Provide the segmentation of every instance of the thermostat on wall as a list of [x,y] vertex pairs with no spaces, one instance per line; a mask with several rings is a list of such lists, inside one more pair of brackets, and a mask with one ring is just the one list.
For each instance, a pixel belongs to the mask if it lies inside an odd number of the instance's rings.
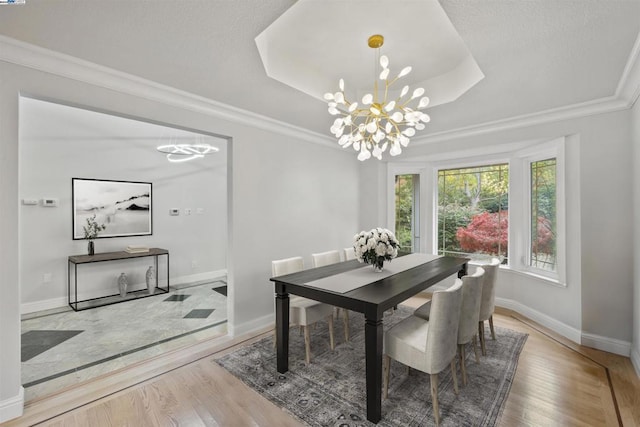
[[43,198],[41,201],[42,206],[45,207],[57,207],[58,203],[58,199],[54,198]]
[[179,215],[180,209],[178,208],[171,208],[169,212],[170,215],[173,216],[177,216]]

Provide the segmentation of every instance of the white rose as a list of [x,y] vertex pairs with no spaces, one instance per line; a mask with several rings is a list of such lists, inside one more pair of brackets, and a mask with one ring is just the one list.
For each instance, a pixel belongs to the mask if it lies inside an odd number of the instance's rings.
[[362,237],[358,240],[358,244],[361,246],[366,246],[367,242],[365,238],[366,237]]
[[382,233],[380,237],[383,242],[387,243],[389,241],[389,237],[387,233]]
[[398,253],[398,252],[397,248],[393,248],[393,253],[392,251],[391,257],[393,258],[397,257]]
[[376,247],[377,241],[373,238],[369,238],[367,242],[367,248],[370,249],[374,249]]
[[389,245],[388,245],[386,249],[386,254],[389,255],[393,256],[395,249],[393,246]]
[[376,251],[376,255],[381,256],[385,256],[387,251],[387,245],[382,242],[381,242],[376,246],[375,251]]

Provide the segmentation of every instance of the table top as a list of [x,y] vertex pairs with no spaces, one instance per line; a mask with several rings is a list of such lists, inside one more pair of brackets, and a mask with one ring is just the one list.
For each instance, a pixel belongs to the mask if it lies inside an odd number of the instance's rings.
[[146,252],[131,253],[124,251],[109,252],[101,253],[97,253],[94,255],[76,255],[68,257],[69,262],[76,264],[80,264],[97,262],[118,260],[142,257],[162,255],[167,255],[169,254],[168,250],[159,248],[151,248]]
[[375,316],[381,315],[386,310],[396,305],[423,290],[460,271],[470,259],[444,256],[390,276],[376,280],[373,271],[371,283],[348,292],[343,293],[312,287],[306,283],[362,267],[361,263],[356,260],[352,260],[321,267],[305,270],[296,273],[270,278],[277,285],[284,286],[284,291],[333,305]]

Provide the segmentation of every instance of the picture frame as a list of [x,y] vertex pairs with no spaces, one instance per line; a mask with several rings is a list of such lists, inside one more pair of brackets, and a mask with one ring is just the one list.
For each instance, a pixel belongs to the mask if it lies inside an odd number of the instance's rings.
[[78,178],[72,178],[72,225],[73,240],[81,240],[85,238],[83,227],[87,225],[87,220],[95,215],[95,220],[99,226],[104,224],[105,228],[98,234],[97,238],[104,238],[152,235],[153,230],[152,213],[152,182],[123,181],[113,180]]

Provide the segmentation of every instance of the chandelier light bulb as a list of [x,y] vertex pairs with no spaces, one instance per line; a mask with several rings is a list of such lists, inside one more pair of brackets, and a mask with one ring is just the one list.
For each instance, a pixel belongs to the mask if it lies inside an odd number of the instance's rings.
[[[407,147],[412,137],[419,131],[424,129],[431,117],[421,111],[429,105],[429,97],[423,97],[425,92],[423,88],[416,88],[409,99],[404,98],[409,92],[409,86],[405,85],[397,98],[391,99],[390,87],[399,79],[409,74],[413,68],[409,66],[403,68],[396,78],[390,79],[389,58],[383,54],[378,61],[382,69],[377,78],[384,83],[384,87],[378,92],[378,82],[374,79],[374,90],[362,97],[362,108],[355,102],[350,102],[344,92],[345,85],[343,79],[339,79],[339,91],[334,93],[325,93],[324,98],[328,104],[328,113],[337,117],[329,130],[337,138],[339,145],[345,148],[352,146],[358,153],[357,160],[364,161],[372,157],[381,160],[388,147],[390,156],[396,156],[402,153],[402,147]],[[370,48],[379,49],[385,40],[382,35],[372,35],[367,42]],[[415,107],[411,107],[410,102],[420,98]]]

